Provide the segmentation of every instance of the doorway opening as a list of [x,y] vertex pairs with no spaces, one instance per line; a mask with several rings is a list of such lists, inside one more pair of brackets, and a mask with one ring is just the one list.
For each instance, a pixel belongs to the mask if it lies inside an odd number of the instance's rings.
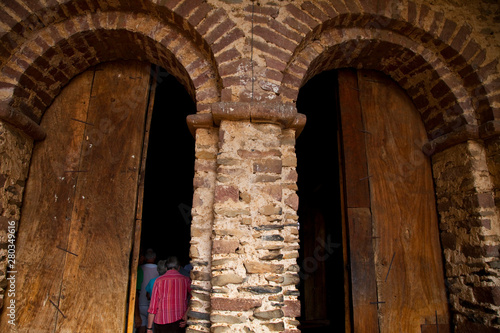
[[175,77],[159,67],[147,150],[141,238],[141,250],[152,248],[156,253],[159,261],[175,254],[183,266],[189,263],[189,251],[191,212],[193,189],[192,183],[194,175],[194,140],[186,124],[186,115],[196,113],[196,106],[191,97]]
[[[185,89],[174,76],[169,74],[165,69],[152,64],[151,73],[154,82],[151,86],[151,100],[153,104],[149,108],[150,120],[146,127],[142,165],[143,169],[142,173],[144,185],[142,203],[138,216],[142,219],[139,245],[139,262],[131,259],[131,268],[131,272],[136,272],[141,264],[157,264],[161,260],[165,260],[171,256],[176,256],[182,268],[190,263],[189,257],[191,214],[191,206],[193,194],[194,160],[194,139],[187,127],[186,116],[196,112],[195,104]],[[137,317],[132,314],[140,309],[142,321],[141,333],[145,328],[145,308],[148,304],[145,288],[156,272],[155,268],[149,268],[147,282],[145,272],[141,283],[137,283],[137,287],[141,288],[134,301],[135,305],[129,304],[129,333],[132,329],[131,324]],[[155,259],[147,261],[144,255],[151,249],[156,255]],[[136,289],[136,285],[131,285],[130,292]]]
[[297,101],[297,111],[307,116],[307,123],[296,143],[298,182],[298,193],[300,200],[298,212],[300,224],[299,236],[301,244],[298,263],[301,268],[300,275],[301,315],[300,319],[302,332],[321,332],[326,330],[345,331],[346,321],[345,283],[344,254],[343,249],[341,187],[339,173],[338,132],[338,84],[336,71],[326,71],[309,80],[300,90]]

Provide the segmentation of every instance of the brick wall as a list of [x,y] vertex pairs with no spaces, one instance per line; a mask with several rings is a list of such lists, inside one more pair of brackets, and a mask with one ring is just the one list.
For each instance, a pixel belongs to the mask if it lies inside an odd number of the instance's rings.
[[[221,331],[235,318],[254,316],[259,324],[278,323],[272,329],[293,328],[297,307],[293,293],[285,281],[293,280],[294,230],[292,221],[298,198],[294,195],[293,146],[291,131],[297,130],[304,120],[291,112],[301,85],[323,70],[346,67],[372,68],[388,74],[406,90],[421,114],[429,139],[422,149],[432,158],[450,304],[456,331],[493,330],[500,328],[496,314],[500,308],[498,292],[500,228],[499,215],[499,66],[500,26],[498,21],[499,5],[493,1],[433,1],[346,1],[342,0],[261,2],[217,0],[122,1],[74,0],[53,1],[14,0],[5,2],[0,10],[0,104],[2,161],[0,165],[0,227],[0,287],[5,288],[6,220],[18,221],[32,142],[27,137],[42,139],[46,133],[38,125],[44,111],[72,77],[97,63],[118,59],[141,59],[162,66],[179,80],[197,103],[198,114],[189,120],[196,137],[196,163],[195,167],[191,256],[194,263],[194,283],[195,294],[191,319],[192,330],[207,331],[211,323]],[[272,129],[258,142],[282,140],[274,149],[257,147],[239,151],[230,145],[263,128]],[[247,248],[255,262],[281,268],[273,277],[246,268],[245,261]],[[242,188],[238,177],[273,179],[251,188]],[[257,280],[282,289],[275,293],[253,293]],[[244,231],[252,234],[252,242],[245,243],[237,234]],[[221,284],[224,278],[241,282],[216,286],[217,293],[211,293],[214,284]],[[269,234],[283,237],[281,243],[263,240]],[[259,230],[263,224],[279,224],[276,230]],[[225,298],[249,298],[235,305]],[[263,204],[270,211],[258,211],[256,201]],[[281,224],[273,220],[277,215],[285,221]],[[283,247],[279,249],[264,248],[278,244]],[[229,108],[221,108],[220,102],[228,103]],[[235,141],[227,140],[226,135],[233,135]],[[273,308],[272,302],[284,304]],[[253,216],[250,223],[245,214]]]

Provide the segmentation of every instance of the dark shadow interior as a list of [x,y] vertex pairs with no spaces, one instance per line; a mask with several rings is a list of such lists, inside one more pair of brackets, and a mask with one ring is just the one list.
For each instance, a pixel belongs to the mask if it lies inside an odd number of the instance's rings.
[[306,83],[300,90],[297,102],[298,112],[307,115],[307,123],[296,143],[298,182],[300,234],[300,256],[298,264],[301,268],[301,282],[299,286],[302,309],[300,320],[302,332],[322,332],[326,331],[343,332],[345,328],[344,268],[342,240],[342,216],[341,211],[338,143],[337,136],[339,107],[337,95],[338,87],[336,71],[327,71],[316,76]]
[[143,220],[141,238],[141,250],[151,248],[155,250],[158,260],[165,259],[169,256],[174,255],[178,257],[182,265],[186,265],[189,261],[190,232],[191,210],[193,191],[194,163],[194,139],[186,126],[186,115],[197,113],[195,104],[185,89],[174,76],[168,74],[165,70],[160,68],[157,81],[157,85],[149,137],[146,165],[145,185],[143,207]]

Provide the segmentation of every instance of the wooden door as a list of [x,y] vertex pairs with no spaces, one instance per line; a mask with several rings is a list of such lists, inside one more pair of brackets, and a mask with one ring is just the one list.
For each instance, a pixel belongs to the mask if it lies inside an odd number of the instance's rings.
[[[20,332],[124,332],[126,322],[131,254],[134,236],[138,187],[150,82],[150,64],[135,62],[115,62],[100,65],[74,78],[46,112],[41,124],[48,134],[46,140],[35,145],[19,225],[17,248],[18,271],[16,285],[16,328]],[[0,332],[10,332],[4,316],[0,324]]]
[[341,70],[338,74],[344,185],[350,266],[352,314],[352,328],[354,332],[449,332],[449,316],[446,296],[437,217],[430,161],[420,150],[427,137],[420,116],[403,90],[389,78],[379,72],[367,71]]

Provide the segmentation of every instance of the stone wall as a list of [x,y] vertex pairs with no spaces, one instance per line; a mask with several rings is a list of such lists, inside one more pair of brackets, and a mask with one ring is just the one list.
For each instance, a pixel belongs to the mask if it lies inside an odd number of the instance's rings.
[[[321,71],[345,67],[369,68],[385,72],[407,91],[421,115],[430,140],[423,148],[432,158],[448,291],[456,331],[496,331],[500,325],[495,315],[499,310],[499,190],[500,186],[499,157],[500,7],[495,1],[354,1],[334,0],[316,1],[142,0],[134,1],[68,0],[5,0],[0,11],[0,115],[1,122],[0,204],[0,287],[6,288],[5,276],[8,221],[18,221],[33,139],[40,140],[47,134],[38,124],[44,112],[71,78],[99,62],[121,59],[145,60],[163,67],[181,82],[197,104],[198,114],[187,120],[196,140],[191,257],[194,265],[193,277],[194,300],[190,316],[191,330],[208,331],[210,325],[223,332],[233,320],[242,328],[252,329],[261,324],[273,329],[295,329],[298,305],[292,285],[295,275],[297,204],[292,133],[305,121],[292,112],[300,87]],[[262,274],[262,266],[276,271]],[[239,107],[221,108],[220,102]],[[229,287],[224,281],[234,281]]]
[[479,331],[484,332],[495,331],[487,328],[498,326],[498,314],[500,310],[500,278],[498,274],[499,244],[500,226],[498,222],[498,209],[495,203],[495,188],[491,180],[485,147],[479,143],[471,141],[451,148],[433,156],[433,170],[435,179],[438,210],[440,217],[441,238],[444,254],[448,292],[454,312],[454,319],[460,328],[457,332]]

